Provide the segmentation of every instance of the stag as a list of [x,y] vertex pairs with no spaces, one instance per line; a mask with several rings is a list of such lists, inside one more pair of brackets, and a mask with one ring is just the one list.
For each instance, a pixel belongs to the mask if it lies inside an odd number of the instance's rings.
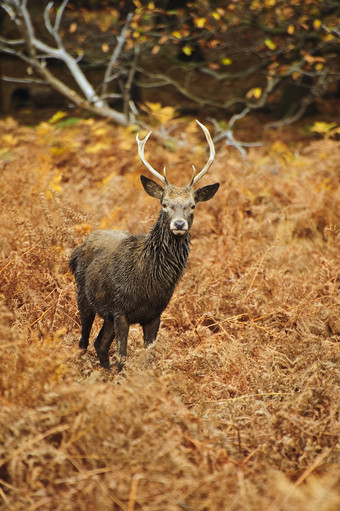
[[141,141],[137,134],[138,151],[140,159],[153,176],[161,182],[165,187],[142,175],[140,176],[145,192],[160,201],[161,209],[157,220],[149,234],[132,234],[124,231],[112,230],[96,231],[74,250],[69,261],[70,270],[74,273],[77,286],[77,299],[81,322],[81,336],[78,346],[85,351],[88,347],[91,328],[96,314],[103,318],[103,324],[94,344],[101,366],[110,370],[109,349],[115,337],[117,342],[117,358],[118,372],[122,369],[127,356],[127,341],[130,324],[138,323],[143,327],[144,346],[148,348],[156,339],[162,313],[170,301],[176,285],[186,267],[190,249],[190,230],[193,220],[196,203],[206,201],[212,198],[219,188],[219,183],[211,184],[195,190],[194,186],[206,173],[215,159],[214,145],[208,130],[204,125],[197,121],[203,130],[210,148],[210,156],[204,168],[197,174],[194,166],[190,183],[183,187],[177,187],[170,184],[166,176],[165,167],[162,175],[155,170],[145,158],[144,149],[151,132]]

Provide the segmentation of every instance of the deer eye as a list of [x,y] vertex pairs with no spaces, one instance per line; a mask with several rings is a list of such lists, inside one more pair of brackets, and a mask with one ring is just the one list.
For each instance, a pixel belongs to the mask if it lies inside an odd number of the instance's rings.
[[191,209],[194,210],[195,208],[195,204],[191,206]]
[[169,206],[165,203],[163,203],[161,204],[163,208],[167,208]]

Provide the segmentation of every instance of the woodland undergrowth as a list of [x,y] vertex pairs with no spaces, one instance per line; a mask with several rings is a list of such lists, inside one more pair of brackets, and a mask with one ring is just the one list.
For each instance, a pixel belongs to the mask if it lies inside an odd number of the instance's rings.
[[[328,138],[297,136],[293,129],[267,130],[261,147],[250,148],[244,160],[236,149],[219,144],[215,163],[204,180],[206,184],[218,181],[222,184],[214,199],[197,207],[192,232],[192,248],[188,268],[162,318],[156,345],[144,351],[140,326],[130,327],[127,365],[121,374],[100,369],[92,344],[84,356],[77,347],[80,331],[74,281],[67,264],[71,250],[94,229],[120,229],[147,232],[156,220],[159,204],[144,193],[138,176],[146,173],[138,159],[134,128],[118,128],[93,119],[44,122],[35,127],[23,127],[10,118],[0,122],[0,507],[18,510],[193,510],[336,511],[340,505],[339,403],[340,279],[340,141]],[[206,143],[194,120],[173,119],[175,140],[166,148],[151,137],[145,151],[155,169],[166,167],[170,182],[182,187],[190,180],[192,163],[198,168],[206,162]],[[96,319],[92,339],[102,324]]]

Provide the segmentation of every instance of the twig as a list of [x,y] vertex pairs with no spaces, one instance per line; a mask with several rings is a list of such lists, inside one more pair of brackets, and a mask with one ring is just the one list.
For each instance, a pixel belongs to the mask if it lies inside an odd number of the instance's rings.
[[324,460],[330,453],[332,449],[328,448],[315,459],[311,466],[306,469],[304,473],[300,476],[294,484],[295,488],[301,485],[314,470],[322,464]]
[[261,146],[264,144],[260,142],[255,142],[251,143],[243,142],[236,140],[233,133],[232,128],[236,121],[246,116],[249,112],[250,108],[246,107],[240,114],[234,114],[228,123],[227,129],[223,130],[215,119],[210,119],[214,125],[217,131],[217,134],[214,138],[214,142],[217,142],[223,139],[226,139],[226,144],[234,147],[242,154],[243,158],[246,158],[246,153],[243,147],[250,147]]
[[129,496],[129,499],[127,507],[127,511],[134,511],[136,500],[137,491],[138,483],[140,478],[138,475],[134,475],[132,478]]
[[[21,254],[19,254],[21,258],[22,257],[24,256],[36,248],[39,244],[39,242],[32,247],[27,250]],[[0,269],[0,275],[13,261],[13,259],[10,259],[6,265]]]
[[6,506],[9,506],[9,500],[8,500],[6,495],[0,486],[0,495],[4,502],[5,502]]
[[35,511],[41,507],[46,505],[49,503],[50,503],[52,497],[48,496],[41,499],[37,502],[34,503],[25,510],[28,511]]
[[[132,64],[129,71],[128,78],[125,83],[123,95],[124,99],[124,109],[126,117],[130,120],[129,117],[129,110],[131,109],[133,114],[138,110],[131,99],[130,93],[136,71],[137,64],[139,53],[139,46],[135,44],[134,52],[134,56]],[[132,110],[131,107],[132,105]]]
[[117,44],[114,49],[111,56],[110,60],[105,71],[100,95],[103,99],[103,97],[107,96],[107,86],[117,75],[112,75],[112,71],[117,61],[126,40],[126,34],[133,16],[133,13],[129,13],[127,17],[126,22],[123,27],[121,33],[117,37]]
[[22,78],[12,77],[4,75],[2,75],[1,78],[4,81],[14,83],[19,83],[30,84],[35,83],[42,84],[46,84],[46,82],[45,80],[41,80],[37,78]]
[[340,31],[335,28],[330,29],[323,24],[321,26],[323,30],[324,30],[328,33],[334,35],[339,38],[340,38]]
[[31,327],[33,326],[37,323],[52,309],[56,304],[52,304],[49,308],[42,313],[34,322],[29,325]]

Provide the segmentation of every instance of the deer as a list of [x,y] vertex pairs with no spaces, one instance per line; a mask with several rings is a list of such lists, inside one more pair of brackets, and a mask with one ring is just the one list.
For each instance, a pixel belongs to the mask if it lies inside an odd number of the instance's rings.
[[145,145],[152,131],[141,141],[137,133],[138,154],[141,161],[150,172],[163,186],[144,175],[140,176],[142,186],[148,195],[160,201],[161,207],[157,220],[148,234],[135,234],[118,230],[96,230],[80,245],[73,250],[69,262],[69,266],[75,278],[77,289],[77,300],[81,323],[81,336],[78,347],[86,352],[88,346],[90,333],[96,314],[104,320],[94,345],[101,367],[110,370],[109,350],[114,338],[117,344],[117,365],[118,373],[122,370],[127,358],[127,343],[130,324],[141,324],[143,331],[144,345],[145,349],[155,342],[160,324],[160,319],[172,296],[175,288],[187,265],[190,249],[190,230],[194,217],[194,210],[197,203],[211,200],[221,184],[215,183],[194,190],[194,185],[207,173],[215,158],[215,148],[209,131],[201,122],[196,121],[203,131],[210,149],[209,159],[203,169],[197,174],[194,166],[191,180],[187,186],[179,187],[170,184],[167,178],[165,166],[162,175],[154,169],[144,156]]

